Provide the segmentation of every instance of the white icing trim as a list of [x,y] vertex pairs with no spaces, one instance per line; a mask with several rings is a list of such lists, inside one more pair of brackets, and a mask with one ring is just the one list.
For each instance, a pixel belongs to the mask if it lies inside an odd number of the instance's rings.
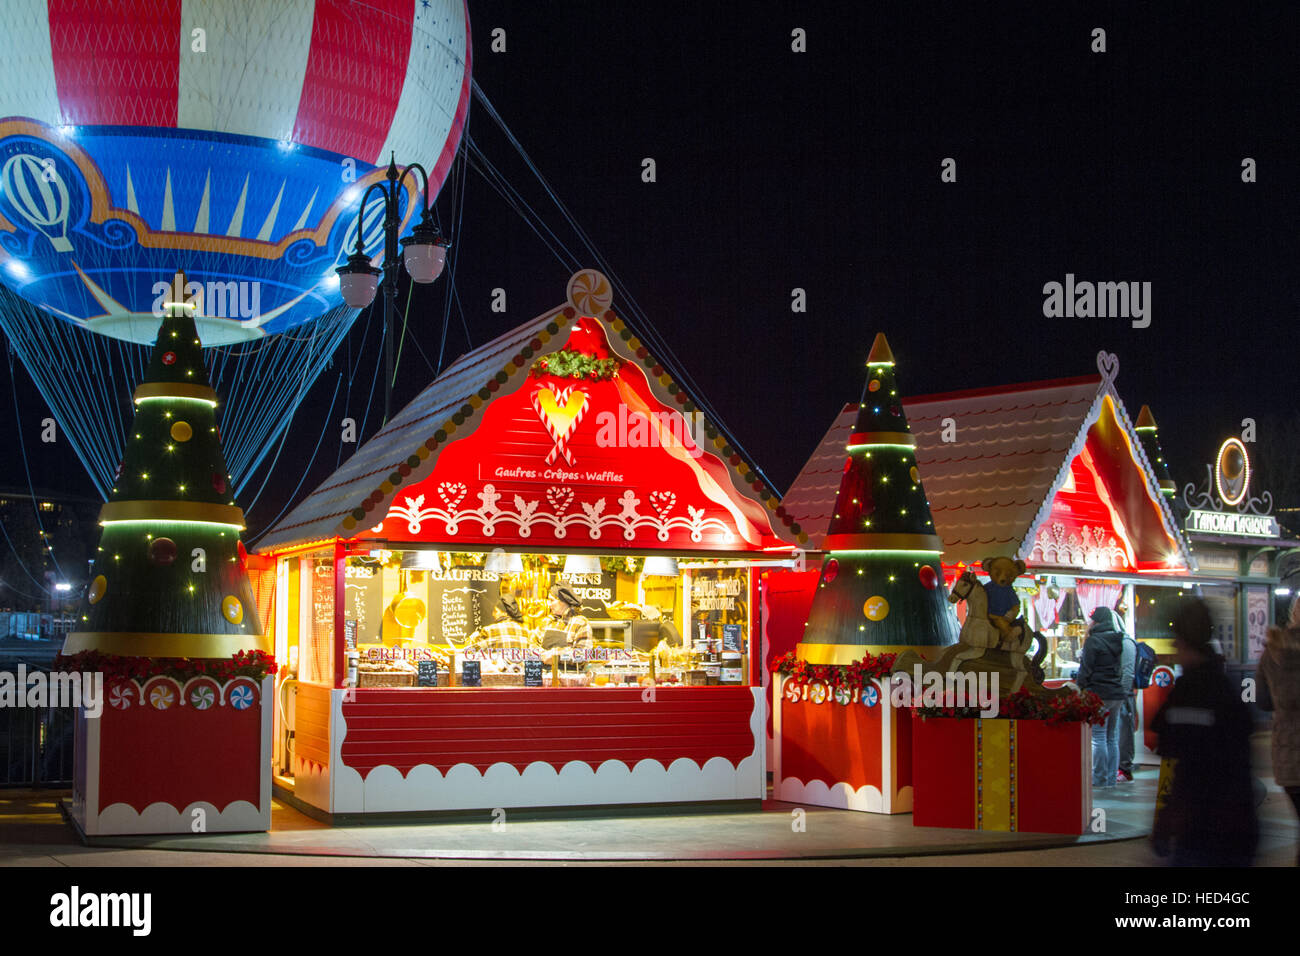
[[125,803],[116,803],[103,810],[98,817],[95,834],[163,834],[192,833],[196,810],[203,810],[204,833],[266,831],[270,829],[270,803],[268,794],[263,810],[244,800],[234,801],[222,811],[206,801],[195,801],[179,812],[171,803],[159,802],[151,804],[141,813]]
[[749,721],[753,748],[737,767],[724,757],[712,757],[701,766],[687,757],[675,759],[667,768],[656,759],[643,759],[630,769],[622,760],[607,760],[594,769],[585,761],[570,761],[558,769],[542,760],[529,764],[522,773],[510,763],[496,763],[482,773],[471,764],[456,764],[444,774],[429,764],[420,764],[404,775],[390,765],[378,765],[365,775],[342,763],[340,752],[344,728],[341,711],[343,691],[335,691],[335,714],[340,731],[332,731],[331,808],[332,813],[364,813],[676,802],[718,800],[763,799],[766,791],[763,752],[766,714],[760,704],[763,688],[750,688],[754,698]]
[[788,777],[776,784],[774,796],[779,801],[874,813],[890,813],[885,807],[885,802],[879,789],[869,784],[856,789],[844,782],[838,782],[828,787],[822,780],[813,780],[806,784],[795,777]]

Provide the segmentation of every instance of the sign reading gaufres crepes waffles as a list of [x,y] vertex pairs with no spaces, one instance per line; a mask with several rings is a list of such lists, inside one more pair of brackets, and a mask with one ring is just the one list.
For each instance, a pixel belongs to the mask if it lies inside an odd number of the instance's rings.
[[1261,515],[1192,510],[1188,516],[1187,527],[1189,531],[1203,533],[1245,537],[1278,537],[1280,532],[1277,520],[1272,515]]

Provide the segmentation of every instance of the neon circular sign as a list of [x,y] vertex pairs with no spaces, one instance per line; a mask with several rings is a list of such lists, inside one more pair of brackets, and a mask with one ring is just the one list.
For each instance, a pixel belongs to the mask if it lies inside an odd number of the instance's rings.
[[1216,460],[1215,477],[1216,490],[1225,505],[1235,506],[1245,499],[1250,479],[1250,464],[1245,445],[1236,437],[1225,440],[1221,446]]

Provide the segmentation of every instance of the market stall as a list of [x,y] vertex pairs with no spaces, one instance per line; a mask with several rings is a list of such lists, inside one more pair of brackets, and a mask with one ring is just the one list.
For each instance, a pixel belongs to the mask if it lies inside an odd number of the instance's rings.
[[[1022,560],[1026,568],[1012,583],[1029,624],[1048,642],[1042,665],[1048,682],[1061,682],[1074,675],[1092,610],[1099,606],[1120,607],[1128,632],[1152,644],[1166,666],[1173,660],[1167,617],[1155,628],[1153,618],[1205,580],[1171,499],[1172,482],[1148,424],[1149,412],[1133,424],[1115,388],[1118,359],[1105,352],[1098,356],[1099,375],[905,398],[901,402],[916,443],[916,466],[927,493],[937,535],[942,539],[944,583],[949,587],[968,569],[987,576],[986,559],[997,556]],[[807,530],[811,550],[830,552],[827,540],[843,469],[844,450],[855,427],[859,403],[851,403],[839,415],[784,498],[783,506]],[[797,588],[790,573],[773,571],[766,582],[783,606],[773,611],[773,620],[794,621],[812,602],[811,575]],[[767,654],[774,660],[802,640],[796,627],[768,627]],[[958,616],[964,620],[965,604],[957,605]]]
[[277,692],[277,782],[292,798],[329,814],[510,807],[762,799],[766,787],[756,570],[788,562],[802,532],[758,474],[611,310],[608,280],[587,270],[570,279],[567,304],[461,357],[261,540],[258,551],[274,560],[277,591],[274,637],[290,673]]

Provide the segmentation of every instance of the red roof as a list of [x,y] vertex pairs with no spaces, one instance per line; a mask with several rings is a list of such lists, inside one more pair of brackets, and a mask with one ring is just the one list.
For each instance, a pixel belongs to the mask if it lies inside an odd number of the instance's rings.
[[[352,539],[383,520],[394,500],[430,475],[445,448],[475,434],[484,419],[485,393],[510,394],[530,375],[531,360],[563,348],[570,333],[558,334],[574,316],[573,282],[589,273],[580,273],[570,281],[570,301],[461,356],[256,543],[258,552],[277,551],[337,538]],[[704,432],[713,440],[708,451],[718,459],[719,478],[735,489],[735,495],[758,507],[757,515],[776,532],[771,544],[795,545],[797,536],[773,512],[780,499],[757,478],[757,470],[739,452],[722,459],[720,449],[729,448],[722,432],[705,419]],[[681,405],[688,396],[675,384],[662,358],[632,355],[639,344],[610,310],[600,322],[614,333],[611,347],[621,352],[625,361],[651,364],[649,389],[666,408]],[[621,538],[610,547],[627,547],[627,541]]]
[[[1113,396],[1125,427],[1132,428],[1109,383],[1097,374],[1075,378],[960,391],[904,399],[903,403],[909,425],[917,443],[916,458],[937,531],[944,542],[944,561],[972,563],[991,553],[1015,554],[1045,516],[1051,499],[1067,475],[1069,463],[1078,452],[1106,394]],[[839,414],[783,499],[783,506],[809,535],[809,547],[819,547],[830,521],[857,406],[849,404]],[[1173,519],[1162,502],[1164,525],[1180,541]],[[1150,473],[1143,455],[1140,464]]]

